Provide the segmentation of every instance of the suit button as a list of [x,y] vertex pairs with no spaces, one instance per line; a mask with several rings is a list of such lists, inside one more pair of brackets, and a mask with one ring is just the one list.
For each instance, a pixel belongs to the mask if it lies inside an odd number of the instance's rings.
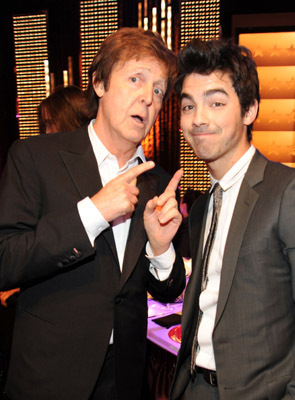
[[72,250],[74,251],[74,255],[76,258],[80,258],[82,254],[82,253],[75,248]]
[[80,251],[77,251],[76,254],[76,258],[80,258],[82,254]]
[[76,261],[77,257],[75,255],[71,255],[69,258],[70,261],[72,262]]
[[65,265],[61,262],[63,261],[58,261],[56,265],[57,265],[58,268],[61,268]]
[[173,279],[170,279],[168,282],[167,286],[170,287],[171,287],[173,283]]

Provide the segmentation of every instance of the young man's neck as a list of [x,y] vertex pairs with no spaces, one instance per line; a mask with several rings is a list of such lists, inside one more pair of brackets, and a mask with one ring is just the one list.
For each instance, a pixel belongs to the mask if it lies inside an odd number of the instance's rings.
[[224,158],[224,157],[217,159],[213,161],[206,161],[207,166],[210,173],[213,177],[215,179],[219,181],[239,160],[249,149],[251,145],[248,141],[244,147],[239,150],[240,151],[229,155],[227,155],[229,156]]

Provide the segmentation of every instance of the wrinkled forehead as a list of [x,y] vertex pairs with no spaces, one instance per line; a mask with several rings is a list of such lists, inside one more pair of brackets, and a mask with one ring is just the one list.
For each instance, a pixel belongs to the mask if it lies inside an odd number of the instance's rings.
[[127,50],[124,52],[122,52],[120,58],[117,60],[113,66],[112,70],[115,68],[122,68],[127,62],[134,61],[134,63],[143,64],[146,62],[150,63],[150,62],[154,64],[162,73],[165,78],[169,77],[168,76],[168,68],[165,62],[160,58],[156,56],[152,53],[145,52],[143,53],[141,52],[137,54],[131,53],[130,54]]

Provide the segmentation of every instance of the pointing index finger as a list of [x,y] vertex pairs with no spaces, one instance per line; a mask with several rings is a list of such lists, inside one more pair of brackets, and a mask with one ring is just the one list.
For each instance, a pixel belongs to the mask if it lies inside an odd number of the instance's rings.
[[175,172],[175,173],[168,184],[164,192],[159,198],[156,208],[159,211],[161,211],[163,207],[165,200],[169,195],[169,191],[171,191],[176,192],[179,183],[181,179],[183,174],[183,170],[181,169]]
[[153,161],[149,161],[140,164],[134,167],[129,170],[124,174],[122,176],[127,183],[131,183],[135,181],[138,176],[151,169],[154,168],[155,164]]
[[173,189],[171,190],[176,191],[178,187],[178,185],[181,179],[183,174],[183,170],[182,169],[178,169],[180,170],[177,170],[171,179],[166,188],[166,190]]

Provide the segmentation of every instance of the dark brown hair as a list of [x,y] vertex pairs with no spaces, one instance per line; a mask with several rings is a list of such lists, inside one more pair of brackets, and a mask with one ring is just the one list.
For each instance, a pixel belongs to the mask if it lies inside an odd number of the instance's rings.
[[[234,88],[240,101],[242,116],[249,110],[250,106],[254,104],[256,99],[259,105],[260,100],[259,87],[259,81],[256,66],[251,54],[250,50],[245,47],[234,43],[230,40],[219,40],[203,41],[199,39],[194,39],[187,44],[179,54],[179,72],[175,87],[176,93],[180,96],[184,79],[188,75],[195,73],[208,75],[215,71],[220,71],[229,74],[232,80]],[[247,138],[250,143],[252,137],[253,123],[247,127]]]
[[87,106],[86,97],[83,91],[78,87],[72,85],[68,86],[58,86],[53,93],[41,102],[38,108],[39,125],[40,133],[46,133],[46,124],[53,123],[56,127],[56,131],[59,132],[72,131],[89,122],[90,118],[89,113],[87,110]]

